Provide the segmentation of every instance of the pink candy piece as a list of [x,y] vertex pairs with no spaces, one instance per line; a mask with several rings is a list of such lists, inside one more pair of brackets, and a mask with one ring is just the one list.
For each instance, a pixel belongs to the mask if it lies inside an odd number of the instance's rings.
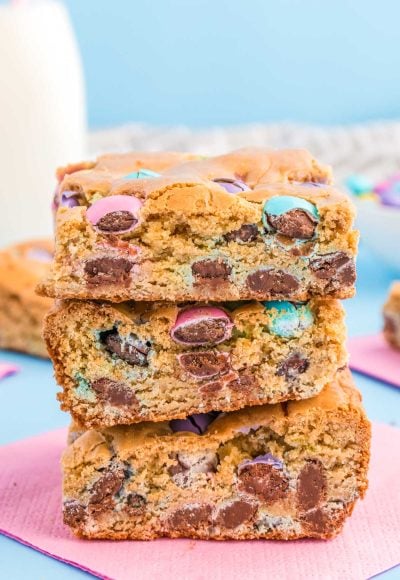
[[16,373],[20,370],[18,366],[8,363],[0,363],[0,380]]
[[[175,342],[179,344],[195,346],[217,344],[229,339],[231,336],[234,325],[226,312],[219,308],[211,306],[195,306],[184,309],[180,312],[171,331],[171,337]],[[180,337],[179,334],[184,334],[185,338]]]
[[[116,233],[120,234],[132,230],[137,224],[139,212],[142,206],[142,202],[134,196],[126,195],[115,195],[105,197],[95,202],[87,209],[86,214],[87,218],[93,226],[96,226],[102,218],[109,214],[119,212],[129,212],[136,220],[130,227],[123,230],[119,230],[116,232],[107,232],[110,233]],[[101,233],[108,233],[101,230]]]

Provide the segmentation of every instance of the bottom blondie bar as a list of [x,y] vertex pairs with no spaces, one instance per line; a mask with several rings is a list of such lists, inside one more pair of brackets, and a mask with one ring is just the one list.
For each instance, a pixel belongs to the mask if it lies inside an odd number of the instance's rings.
[[366,492],[370,437],[370,427],[348,370],[344,370],[317,396],[309,400],[249,408],[225,414],[211,413],[169,422],[147,423],[81,432],[76,424],[71,429],[69,446],[63,456],[64,486],[64,521],[77,535],[89,538],[122,539],[152,539],[158,537],[192,537],[206,539],[294,539],[303,537],[330,538],[339,533],[347,516],[351,514],[356,500]]

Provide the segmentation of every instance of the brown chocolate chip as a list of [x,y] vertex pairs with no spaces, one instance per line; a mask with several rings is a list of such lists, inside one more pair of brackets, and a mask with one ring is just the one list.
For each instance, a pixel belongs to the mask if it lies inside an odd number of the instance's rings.
[[124,474],[121,468],[116,470],[109,470],[102,474],[100,478],[92,485],[89,503],[93,504],[97,504],[101,503],[115,495],[121,488],[124,480]]
[[281,234],[291,238],[302,239],[309,239],[313,237],[316,229],[316,221],[306,212],[300,209],[293,209],[281,215],[276,216],[272,215],[267,216],[268,221],[272,228]]
[[221,319],[215,318],[206,318],[208,319],[199,320],[195,323],[181,326],[175,329],[174,336],[181,342],[189,344],[215,344],[220,342],[226,335],[227,320],[222,318]]
[[327,532],[329,527],[329,519],[325,511],[321,508],[317,508],[306,513],[301,516],[301,520],[305,529],[308,533],[313,532],[318,534],[322,534]]
[[126,498],[127,506],[130,513],[135,514],[140,514],[144,512],[146,507],[147,501],[143,496],[137,493],[129,493]]
[[204,384],[199,388],[199,392],[205,397],[212,397],[222,390],[225,384],[221,381],[213,381]]
[[85,263],[84,270],[86,275],[87,283],[91,285],[114,284],[123,284],[128,282],[130,278],[130,274],[133,264],[128,260],[124,258],[106,257],[89,260]]
[[272,465],[259,463],[257,464],[250,464],[244,467],[238,477],[240,490],[258,497],[262,499],[265,503],[269,504],[285,497],[290,484],[287,479],[281,471]]
[[141,341],[136,336],[132,334],[125,338],[121,338],[116,328],[112,330],[100,333],[100,339],[107,351],[130,364],[144,367],[148,365],[148,361],[147,356],[150,350],[150,343]]
[[131,226],[136,224],[138,220],[133,216],[131,212],[124,210],[107,213],[99,220],[96,225],[99,230],[106,232],[118,232],[128,230]]
[[228,383],[228,387],[232,390],[239,393],[246,394],[250,393],[250,392],[255,390],[259,387],[259,383],[256,377],[252,374],[248,372],[241,372],[238,377]]
[[232,529],[253,518],[257,510],[257,506],[253,503],[248,502],[244,500],[236,500],[220,509],[217,518],[217,522],[220,526],[228,529]]
[[333,252],[310,260],[310,267],[317,279],[326,280],[328,285],[335,289],[338,285],[349,286],[353,285],[356,279],[356,273],[354,259],[343,252]]
[[211,280],[227,280],[232,270],[231,266],[230,266],[224,261],[220,259],[215,260],[204,260],[196,262],[192,264],[192,272],[195,277],[200,281]]
[[303,511],[307,511],[316,507],[325,499],[327,488],[327,483],[323,465],[319,460],[308,460],[298,476],[297,487],[297,497],[299,509]]
[[284,376],[287,380],[291,380],[296,378],[300,374],[304,373],[309,367],[309,360],[302,355],[298,353],[291,354],[279,364],[276,373],[277,376]]
[[64,502],[63,509],[63,520],[65,524],[71,527],[78,527],[82,524],[85,519],[86,515],[86,510],[84,505],[75,500],[68,500]]
[[268,269],[260,269],[250,274],[247,278],[247,286],[253,293],[262,297],[275,297],[281,295],[286,298],[297,291],[299,289],[300,283],[296,277],[282,270]]
[[178,360],[183,369],[192,375],[198,378],[210,378],[220,374],[227,373],[230,367],[228,354],[216,351],[198,351],[198,352],[178,354]]
[[223,236],[227,242],[232,241],[241,242],[245,243],[255,241],[258,237],[259,234],[257,224],[243,224],[239,229],[229,232]]
[[210,522],[212,509],[209,504],[199,504],[201,505],[186,506],[179,508],[172,513],[168,519],[169,526],[173,531],[192,532],[197,530],[201,527],[208,525]]
[[127,384],[103,377],[91,382],[91,386],[101,399],[115,406],[138,406],[138,401],[133,391]]

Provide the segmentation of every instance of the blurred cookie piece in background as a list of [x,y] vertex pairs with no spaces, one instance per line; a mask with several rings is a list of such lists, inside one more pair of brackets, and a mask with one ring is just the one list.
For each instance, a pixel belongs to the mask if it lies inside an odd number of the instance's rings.
[[46,276],[53,257],[53,243],[47,239],[38,239],[15,244],[0,251],[0,348],[19,351],[42,357],[48,357],[42,337],[42,324],[44,316],[52,304],[52,300],[38,296],[35,292],[36,286],[40,279]]
[[383,330],[385,338],[390,345],[400,350],[400,281],[394,281],[390,288],[387,300],[383,308],[384,324],[384,328]]

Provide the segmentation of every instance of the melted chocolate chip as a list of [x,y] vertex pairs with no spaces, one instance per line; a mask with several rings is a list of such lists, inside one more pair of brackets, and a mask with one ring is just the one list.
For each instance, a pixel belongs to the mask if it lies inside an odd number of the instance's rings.
[[100,333],[100,339],[109,353],[114,354],[119,358],[129,363],[130,364],[144,367],[148,365],[148,361],[147,356],[150,350],[151,344],[147,342],[140,341],[137,336],[132,334],[125,338],[121,338],[116,328],[112,330]]
[[133,264],[128,260],[124,258],[103,257],[90,260],[85,263],[84,270],[86,275],[87,283],[91,285],[122,284],[127,283],[130,278],[130,274]]
[[228,529],[232,529],[253,518],[257,510],[257,506],[254,504],[241,499],[233,502],[232,503],[221,508],[218,513],[217,522],[220,526]]
[[205,352],[199,351],[197,352],[179,354],[178,359],[179,363],[185,371],[194,376],[200,378],[210,378],[223,373],[226,373],[230,368],[228,356],[224,353],[209,351]]
[[310,260],[310,267],[316,277],[316,278],[327,281],[327,285],[331,287],[333,291],[339,286],[343,286],[347,287],[353,285],[356,279],[356,273],[354,259],[343,252],[333,252]]
[[213,381],[207,383],[203,385],[199,388],[199,392],[206,398],[215,396],[218,392],[222,390],[225,384],[221,381]]
[[86,511],[85,506],[81,504],[75,500],[68,500],[64,502],[63,509],[63,520],[65,524],[71,527],[77,527],[84,522],[86,515]]
[[133,216],[131,212],[124,210],[107,213],[99,220],[96,225],[98,229],[105,232],[110,233],[118,232],[128,230],[132,226],[136,224],[138,220]]
[[250,464],[244,467],[238,477],[240,490],[258,497],[268,504],[273,503],[278,500],[284,498],[288,490],[289,486],[288,480],[280,470],[276,469],[273,465],[260,463],[256,464]]
[[296,277],[288,273],[281,270],[267,269],[260,269],[250,274],[247,278],[247,286],[253,293],[262,297],[273,297],[282,296],[287,298],[299,289],[300,283]]
[[254,241],[258,238],[259,234],[257,224],[243,224],[239,229],[229,232],[222,237],[228,242],[233,241],[246,243]]
[[114,381],[104,377],[95,380],[91,382],[91,386],[101,399],[115,406],[138,406],[137,398],[131,388],[127,385],[121,382]]
[[91,486],[91,493],[89,503],[94,504],[99,504],[109,499],[117,493],[121,489],[124,478],[123,470],[108,470]]
[[232,390],[243,394],[247,394],[254,390],[255,390],[259,387],[259,383],[256,377],[252,374],[248,372],[244,372],[239,374],[239,375],[236,379],[232,380],[228,383],[228,387]]
[[195,531],[204,526],[209,525],[211,517],[212,509],[209,504],[202,504],[200,505],[186,506],[179,508],[172,513],[168,519],[168,523],[171,530],[184,532],[186,533]]
[[225,337],[227,322],[225,319],[212,318],[208,318],[203,320],[200,320],[195,323],[179,326],[174,332],[174,336],[180,341],[189,344],[215,344],[220,342]]
[[301,516],[301,520],[305,529],[308,533],[313,532],[319,534],[323,534],[329,532],[330,525],[329,518],[325,511],[321,508],[317,508],[306,513]]
[[277,367],[276,375],[280,376],[284,376],[287,380],[291,380],[295,379],[298,375],[304,373],[309,367],[309,361],[305,357],[298,353],[291,354],[279,364],[278,369]]
[[325,499],[327,488],[327,483],[323,465],[319,460],[309,460],[302,469],[298,477],[297,486],[297,497],[300,510],[307,511],[318,506]]
[[300,209],[294,209],[284,213],[284,214],[276,216],[272,215],[268,215],[267,219],[272,228],[281,234],[290,238],[303,239],[309,239],[313,237],[316,229],[316,223],[307,212]]
[[232,269],[227,263],[220,259],[215,260],[204,260],[196,262],[192,264],[192,274],[196,277],[197,281],[218,280],[227,280],[232,270]]

